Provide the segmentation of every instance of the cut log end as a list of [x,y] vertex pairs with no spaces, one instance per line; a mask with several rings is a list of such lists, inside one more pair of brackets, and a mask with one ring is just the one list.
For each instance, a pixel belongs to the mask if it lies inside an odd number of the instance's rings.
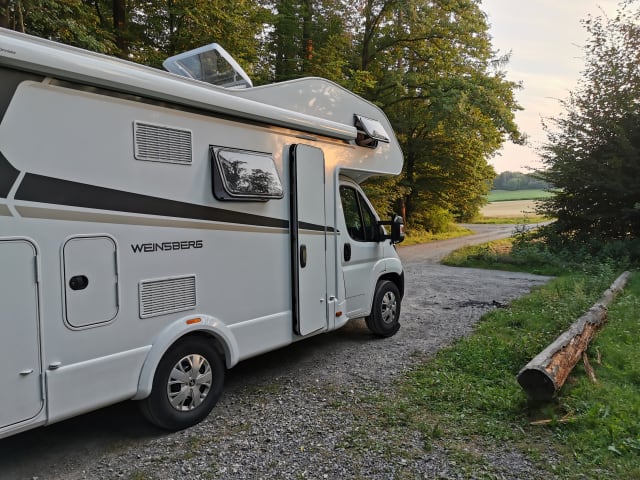
[[556,392],[556,388],[551,378],[544,372],[537,369],[523,369],[518,375],[517,380],[521,387],[527,394],[530,400],[537,402],[546,402],[551,400],[554,396]]

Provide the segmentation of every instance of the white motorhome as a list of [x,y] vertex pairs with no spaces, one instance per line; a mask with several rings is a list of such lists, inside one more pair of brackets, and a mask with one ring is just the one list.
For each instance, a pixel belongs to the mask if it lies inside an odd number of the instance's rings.
[[0,28],[0,406],[0,438],[128,399],[141,400],[142,410],[151,421],[167,429],[182,429],[207,417],[221,393],[225,371],[242,360],[345,325],[349,319],[366,317],[367,326],[379,337],[396,333],[404,284],[403,269],[393,244],[403,239],[401,217],[382,223],[358,184],[372,175],[399,175],[404,159],[387,117],[377,107],[328,80],[313,77],[254,88],[242,70],[216,45],[172,58],[166,63],[169,73]]

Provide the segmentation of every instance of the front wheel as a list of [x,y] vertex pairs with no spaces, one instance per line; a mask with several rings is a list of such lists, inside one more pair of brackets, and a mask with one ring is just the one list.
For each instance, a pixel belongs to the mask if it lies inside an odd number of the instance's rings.
[[141,401],[141,409],[146,418],[152,423],[167,430],[180,430],[199,423],[210,413],[221,395],[224,382],[224,366],[222,358],[210,341],[200,337],[191,337],[183,340],[172,347],[165,353],[156,370],[151,393],[147,398]]
[[366,317],[366,323],[368,328],[376,335],[382,337],[391,337],[400,329],[399,319],[401,304],[401,299],[398,288],[395,283],[387,280],[381,280],[377,284],[370,316]]

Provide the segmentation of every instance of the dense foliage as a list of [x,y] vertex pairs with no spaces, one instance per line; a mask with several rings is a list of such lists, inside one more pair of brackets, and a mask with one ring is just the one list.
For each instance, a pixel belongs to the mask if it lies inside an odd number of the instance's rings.
[[539,178],[537,175],[518,172],[505,171],[497,175],[494,180],[492,189],[497,190],[508,190],[512,191],[516,190],[537,189],[545,189],[549,188],[549,184],[545,181]]
[[514,121],[514,112],[519,109],[513,94],[518,85],[505,79],[502,69],[508,57],[496,57],[479,0],[240,0],[231,2],[224,0],[0,0],[0,25],[157,67],[165,57],[217,40],[233,54],[258,84],[311,75],[326,77],[378,104],[390,118],[405,154],[405,168],[400,178],[375,180],[366,184],[381,215],[400,210],[409,222],[430,230],[440,230],[452,219],[472,218],[482,204],[496,173],[487,161],[507,139],[519,143],[523,139]]
[[542,177],[558,188],[557,194],[543,203],[542,212],[556,217],[557,221],[548,228],[551,237],[564,246],[568,243],[601,244],[617,241],[627,242],[640,237],[640,130],[640,2],[636,0],[624,1],[615,18],[594,17],[583,22],[591,37],[585,47],[586,67],[579,87],[564,103],[566,113],[548,126],[548,142],[544,148],[543,157],[548,168]]

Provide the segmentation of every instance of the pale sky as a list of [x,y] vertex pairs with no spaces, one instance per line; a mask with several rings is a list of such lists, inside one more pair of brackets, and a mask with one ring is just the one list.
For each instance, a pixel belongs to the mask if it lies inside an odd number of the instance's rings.
[[570,91],[575,89],[584,65],[584,57],[582,47],[589,36],[580,22],[590,14],[596,16],[604,12],[611,17],[615,16],[618,5],[618,0],[482,0],[482,8],[488,17],[493,47],[503,53],[511,52],[511,59],[506,69],[509,80],[522,82],[523,88],[516,93],[517,101],[526,110],[516,113],[516,121],[522,131],[528,135],[528,146],[518,146],[507,142],[498,156],[490,160],[497,173],[505,171],[528,171],[527,167],[536,168],[542,167],[535,149],[547,140],[540,119],[556,116],[563,111],[558,100],[567,98]]

